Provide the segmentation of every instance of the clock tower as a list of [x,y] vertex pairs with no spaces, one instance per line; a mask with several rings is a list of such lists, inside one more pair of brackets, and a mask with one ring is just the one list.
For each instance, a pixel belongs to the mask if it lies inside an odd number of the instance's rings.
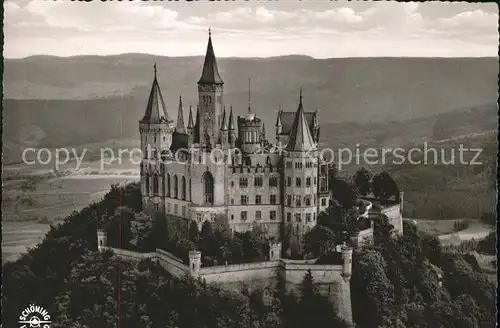
[[209,39],[203,67],[202,75],[198,83],[199,104],[201,114],[199,128],[199,135],[204,137],[200,137],[200,144],[205,147],[213,149],[217,143],[220,143],[222,122],[223,94],[223,82],[219,74],[217,63],[211,40],[211,33],[209,29]]

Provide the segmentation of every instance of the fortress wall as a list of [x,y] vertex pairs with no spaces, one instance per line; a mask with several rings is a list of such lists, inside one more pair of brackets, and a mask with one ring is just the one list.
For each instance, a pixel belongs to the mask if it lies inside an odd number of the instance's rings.
[[284,273],[285,282],[300,285],[307,271],[310,270],[313,277],[315,283],[321,284],[324,283],[331,283],[342,279],[341,272],[342,274],[342,266],[338,265],[322,265],[291,263],[281,262],[282,275]]
[[189,273],[188,267],[182,263],[180,259],[165,251],[157,248],[156,252],[159,264],[168,272],[174,276],[179,277],[183,276]]
[[206,280],[208,282],[212,282],[224,284],[229,283],[237,283],[261,280],[267,281],[275,277],[277,268],[279,267],[279,261],[270,261],[266,262],[250,263],[210,267],[201,268],[199,273],[201,278]]
[[351,237],[351,240],[355,248],[356,247],[360,247],[364,245],[371,244],[373,244],[374,241],[373,236],[373,232],[374,234],[373,228],[367,228],[369,229],[361,230],[357,236]]
[[382,214],[384,214],[388,217],[389,221],[389,223],[393,225],[395,230],[398,234],[402,234],[403,232],[403,228],[402,215],[400,211],[400,204],[397,204],[392,206],[388,207],[382,209]]
[[142,253],[119,249],[110,247],[102,246],[100,248],[101,251],[107,250],[111,250],[119,258],[124,260],[139,261],[146,259],[150,259],[155,260],[157,255],[156,253]]

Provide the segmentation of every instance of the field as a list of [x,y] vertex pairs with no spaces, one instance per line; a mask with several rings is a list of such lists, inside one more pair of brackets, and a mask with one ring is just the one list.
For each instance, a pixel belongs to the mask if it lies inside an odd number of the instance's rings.
[[[111,184],[122,183],[129,183],[138,180],[137,169],[123,165],[115,165],[95,174],[99,166],[98,162],[87,162],[84,170],[60,177],[47,177],[49,169],[42,166],[34,167],[18,164],[5,167],[4,172],[7,181],[4,182],[4,193],[2,201],[2,262],[9,261],[15,259],[29,247],[33,247],[42,240],[51,223],[56,223],[74,211],[79,210],[91,203],[99,201],[110,188]],[[37,183],[36,190],[24,193],[19,190],[23,181],[31,179],[36,176],[43,179]],[[21,204],[16,198],[17,194],[31,200],[29,204]],[[72,164],[68,164],[65,169],[69,170]]]

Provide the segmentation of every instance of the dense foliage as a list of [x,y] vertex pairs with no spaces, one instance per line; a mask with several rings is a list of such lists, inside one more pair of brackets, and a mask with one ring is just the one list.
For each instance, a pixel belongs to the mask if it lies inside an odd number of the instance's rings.
[[[314,288],[310,272],[306,277],[299,297],[286,293],[281,277],[277,277],[278,284],[270,299],[266,302],[262,290],[253,290],[244,289],[242,293],[224,291],[215,286],[187,278],[174,278],[154,263],[145,262],[135,265],[121,261],[109,252],[97,252],[96,229],[103,227],[107,229],[110,242],[118,244],[128,243],[137,249],[146,250],[165,241],[165,235],[156,231],[165,231],[164,218],[150,218],[140,211],[140,190],[135,183],[122,190],[115,185],[103,200],[69,216],[63,223],[56,227],[52,227],[42,243],[16,261],[3,265],[3,326],[14,327],[22,310],[31,304],[43,306],[51,315],[53,327],[117,327],[119,321],[121,327],[215,327],[284,327],[307,328],[311,323],[304,318],[312,315],[319,319],[320,326],[331,327],[343,327],[344,323],[337,316],[331,303]],[[230,237],[221,232],[213,232],[209,224],[205,224],[201,233],[195,234],[193,229],[189,239],[177,241],[177,249],[186,252],[197,245],[215,258],[219,240]],[[228,244],[229,250],[221,252],[227,256],[226,251],[239,255],[243,261],[262,256],[257,232],[250,232],[233,237],[233,244]]]
[[353,275],[351,280],[353,312],[356,323],[360,328],[377,326],[386,328],[401,327],[423,328],[446,327],[463,328],[476,327],[493,327],[495,322],[495,288],[482,273],[473,267],[465,254],[454,252],[444,252],[436,238],[420,234],[413,225],[405,224],[403,236],[392,238],[385,236],[391,228],[386,221],[378,224],[379,227],[376,246],[355,251],[353,266]]

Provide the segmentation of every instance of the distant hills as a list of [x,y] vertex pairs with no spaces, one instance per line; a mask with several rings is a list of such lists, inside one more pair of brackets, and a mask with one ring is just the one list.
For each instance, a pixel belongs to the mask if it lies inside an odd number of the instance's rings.
[[[274,123],[276,112],[280,105],[289,112],[296,109],[300,86],[304,91],[304,104],[307,110],[319,109],[324,140],[329,143],[341,144],[338,139],[356,131],[354,138],[378,139],[388,143],[400,143],[401,139],[444,138],[461,131],[476,132],[496,125],[498,58],[372,58],[316,59],[304,56],[288,56],[261,59],[221,58],[218,62],[225,85],[225,104],[232,105],[237,115],[246,112],[248,105],[248,78],[251,78],[251,103],[253,111],[265,119],[268,136],[274,138]],[[152,69],[153,63],[157,63],[159,81],[172,118],[176,119],[178,99],[182,94],[185,106],[196,105],[197,91],[196,83],[201,72],[203,57],[163,57],[139,54],[127,54],[116,56],[82,56],[63,58],[48,56],[35,56],[22,59],[7,59],[4,63],[4,141],[10,150],[28,144],[27,140],[36,139],[38,146],[58,147],[104,141],[115,138],[134,138],[138,136],[138,121],[143,113],[153,74]]]

